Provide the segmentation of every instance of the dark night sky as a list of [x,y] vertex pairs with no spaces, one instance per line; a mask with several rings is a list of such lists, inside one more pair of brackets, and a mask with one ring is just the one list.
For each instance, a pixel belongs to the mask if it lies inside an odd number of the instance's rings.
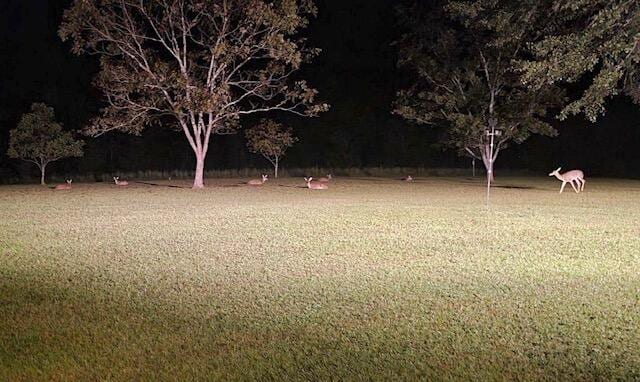
[[[438,131],[431,128],[411,126],[390,113],[394,93],[406,78],[395,68],[396,54],[391,43],[399,32],[393,16],[394,0],[317,0],[320,13],[307,32],[311,42],[323,50],[323,54],[302,73],[332,106],[331,111],[315,119],[285,118],[301,139],[285,159],[284,165],[292,167],[317,165],[332,167],[367,166],[422,166],[437,167],[466,166],[468,161],[437,147]],[[43,101],[55,107],[57,116],[68,129],[80,129],[98,109],[100,94],[91,87],[91,78],[97,66],[93,57],[74,57],[56,35],[62,12],[70,0],[2,0],[0,4],[0,153],[0,178],[12,178],[29,172],[29,167],[4,157],[8,132],[33,101]],[[610,102],[607,115],[593,125],[579,118],[556,124],[561,136],[553,138],[534,137],[520,146],[512,146],[498,158],[497,168],[529,169],[543,174],[558,166],[583,168],[587,174],[640,177],[640,110],[622,96]],[[140,137],[112,134],[88,142],[85,157],[79,160],[69,160],[58,165],[58,171],[99,173],[120,170],[167,169],[192,169],[194,160],[184,138],[170,131],[155,128]],[[241,135],[216,137],[208,159],[208,168],[232,168],[250,166],[267,166],[264,161],[247,153]]]

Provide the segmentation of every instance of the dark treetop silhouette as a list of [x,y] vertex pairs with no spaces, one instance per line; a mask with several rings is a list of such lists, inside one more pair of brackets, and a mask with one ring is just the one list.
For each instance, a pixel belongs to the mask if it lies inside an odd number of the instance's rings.
[[[448,128],[442,123],[426,128],[410,123],[390,113],[396,89],[407,88],[417,79],[411,71],[396,67],[398,46],[392,44],[405,29],[405,20],[395,17],[394,8],[409,0],[317,0],[318,16],[302,32],[309,38],[308,45],[322,48],[322,54],[295,73],[296,78],[306,79],[318,89],[322,98],[331,100],[332,108],[320,118],[303,118],[285,113],[271,113],[242,117],[242,125],[249,127],[263,117],[274,118],[293,128],[300,141],[287,151],[287,162],[296,167],[320,166],[334,168],[382,166],[387,167],[471,167],[468,158],[456,158],[456,149],[445,151]],[[74,55],[57,34],[65,9],[70,7],[72,0],[3,0],[0,5],[0,154],[8,151],[9,130],[16,127],[22,114],[28,111],[33,102],[45,102],[55,108],[57,120],[70,130],[83,128],[105,103],[101,90],[90,85],[99,69],[99,55]],[[555,138],[534,134],[522,144],[501,151],[496,165],[500,169],[526,169],[543,175],[560,165],[567,168],[580,167],[590,176],[640,177],[640,130],[638,124],[640,109],[625,95],[605,99],[606,113],[592,125],[580,115],[572,116],[561,122],[554,119],[556,110],[547,119],[560,134]],[[111,179],[112,174],[152,170],[189,172],[195,168],[193,151],[175,118],[168,116],[136,136],[114,132],[86,141],[84,158],[60,161],[47,167],[47,172],[82,175],[89,179]],[[595,50],[582,46],[558,45],[569,50],[572,58],[574,50],[588,51],[607,61],[609,48],[618,48],[606,44],[612,33],[617,40],[630,37],[637,28],[638,2],[590,0],[584,4],[597,4],[599,7],[581,7],[574,12],[589,14],[558,25],[563,29],[544,34],[551,38],[568,35],[572,28],[594,35],[588,25],[597,20],[596,14],[612,7],[636,7],[635,11],[618,15],[632,22],[601,31],[600,38],[588,42]],[[263,158],[248,154],[243,133],[210,139],[205,168],[233,169],[266,166]],[[0,155],[0,183],[28,181],[37,167]],[[592,72],[586,72],[566,87],[571,100],[578,99],[592,82],[602,66],[597,63]],[[547,19],[554,18],[547,26],[557,25],[551,0],[543,1],[518,1],[521,6],[544,4],[548,6]],[[621,95],[634,74],[628,70],[615,88]],[[548,62],[573,68],[575,60],[557,60]],[[434,0],[422,0],[426,7],[430,2],[433,13],[441,7]],[[633,68],[633,61],[625,60],[626,68]],[[578,2],[556,2],[575,7]],[[565,85],[566,80],[558,80],[557,85]]]
[[[534,60],[522,60],[524,72],[523,80],[534,88],[539,88],[551,83],[575,82],[585,77],[593,76],[589,85],[581,96],[566,106],[560,113],[560,118],[564,119],[571,115],[582,113],[593,123],[599,115],[604,114],[606,107],[606,99],[622,91],[631,97],[636,103],[640,103],[640,23],[640,2],[623,0],[587,0],[575,1],[553,0],[546,15],[550,21],[543,37],[533,46]],[[534,3],[528,7],[536,7]]]
[[[555,129],[543,119],[548,108],[559,105],[563,98],[561,90],[551,85],[531,90],[523,84],[513,65],[513,60],[522,56],[527,43],[540,31],[537,27],[544,23],[544,8],[523,8],[514,2],[474,1],[442,1],[436,12],[418,2],[401,10],[401,16],[409,30],[398,42],[400,49],[400,65],[407,66],[417,75],[417,79],[410,88],[400,91],[395,106],[395,113],[421,124],[446,125],[446,144],[483,161],[489,175],[493,175],[493,163],[502,149],[512,142],[521,143],[532,134],[556,135]],[[494,150],[490,148],[491,137],[486,133],[491,122],[503,134],[496,138]]]

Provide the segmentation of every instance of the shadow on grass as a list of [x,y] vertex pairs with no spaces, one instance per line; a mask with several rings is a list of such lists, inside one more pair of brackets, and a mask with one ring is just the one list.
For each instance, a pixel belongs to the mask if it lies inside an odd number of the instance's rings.
[[391,178],[371,177],[350,177],[346,179],[361,181],[372,182],[388,182],[392,181],[405,182],[398,178]]
[[[235,379],[239,376],[228,360],[221,359],[219,352],[223,346],[218,343],[219,334],[208,334],[200,321],[196,323],[168,313],[160,306],[150,301],[144,302],[127,300],[119,290],[109,293],[80,284],[63,286],[54,282],[39,282],[32,275],[22,278],[18,276],[0,283],[0,295],[5,296],[0,312],[4,322],[0,327],[0,381],[23,380],[27,381],[48,380],[101,380],[107,376],[116,380],[167,380],[171,376],[182,376],[185,380],[204,379],[214,371],[226,373],[227,378]],[[214,323],[223,328],[229,325],[223,321]],[[211,358],[219,361],[212,363]]]
[[176,188],[185,189],[190,189],[191,187],[182,186],[167,184],[161,184],[149,182],[139,181],[135,181],[134,183],[152,186],[157,187]]
[[309,188],[305,185],[287,185],[279,184],[278,187],[291,188],[302,189],[306,189]]
[[[560,303],[545,308],[540,316],[528,316],[529,310],[520,307],[521,294],[505,294],[499,303],[486,306],[485,298],[495,298],[492,291],[480,298],[462,294],[461,303],[455,303],[459,296],[433,296],[430,288],[417,295],[429,305],[414,306],[417,299],[403,300],[404,289],[394,291],[381,288],[385,296],[400,297],[399,303],[374,308],[372,318],[370,305],[345,300],[345,293],[338,285],[334,291],[323,284],[283,290],[276,296],[256,292],[261,286],[222,280],[222,286],[232,292],[228,297],[220,297],[216,288],[200,288],[202,281],[178,276],[176,282],[155,282],[156,278],[127,282],[99,282],[101,273],[83,272],[26,272],[4,268],[0,265],[0,381],[77,380],[373,380],[493,380],[515,375],[527,380],[637,380],[637,348],[629,338],[634,335],[633,307],[623,314],[601,312],[598,305],[576,316],[576,309],[586,309],[584,302],[594,297],[588,294],[566,306]],[[327,306],[310,316],[307,307],[318,303],[317,295],[327,293],[321,302]],[[176,284],[187,287],[173,298],[156,298],[174,290]],[[592,337],[591,330],[598,331],[607,326],[607,336]],[[559,327],[558,320],[564,317],[576,322]],[[254,299],[261,304],[243,304],[245,298]],[[439,313],[423,314],[427,306]],[[584,349],[603,349],[592,355]],[[515,291],[531,285],[525,281]],[[359,281],[348,274],[344,280]],[[367,296],[370,302],[380,301],[375,297]],[[531,306],[540,300],[534,295]],[[398,317],[400,309],[408,315]],[[413,279],[407,282],[413,289]]]
[[496,188],[513,189],[521,189],[526,190],[541,189],[539,188],[530,186],[526,186],[508,185],[493,185],[492,187]]
[[[487,184],[485,179],[475,178],[465,178],[463,179],[442,179],[442,181],[458,184],[462,184],[472,186],[477,186],[486,188]],[[492,188],[512,189],[529,190],[543,190],[544,188],[537,187],[524,185],[502,184],[496,183],[492,183]]]

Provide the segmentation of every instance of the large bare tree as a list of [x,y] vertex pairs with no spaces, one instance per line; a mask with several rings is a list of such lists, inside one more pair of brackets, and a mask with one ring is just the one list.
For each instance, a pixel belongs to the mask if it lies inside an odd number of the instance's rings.
[[193,188],[202,188],[205,160],[212,135],[234,133],[241,116],[258,112],[283,111],[306,116],[315,116],[329,107],[316,101],[317,91],[293,76],[300,66],[318,53],[317,49],[309,48],[299,34],[317,10],[311,0],[76,0],[64,15],[60,31],[63,40],[71,40],[73,53],[99,54],[101,69],[95,81],[106,97],[106,104],[101,113],[85,131],[93,137],[114,130],[137,134],[153,122],[182,130],[197,159]]

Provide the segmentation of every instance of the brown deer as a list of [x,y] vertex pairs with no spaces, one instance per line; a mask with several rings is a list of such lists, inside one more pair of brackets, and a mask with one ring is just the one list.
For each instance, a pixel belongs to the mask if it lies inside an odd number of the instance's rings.
[[[584,191],[585,180],[584,179],[584,173],[580,170],[574,170],[568,171],[562,174],[559,173],[561,166],[547,175],[554,176],[561,181],[562,181],[562,185],[559,193],[562,193],[567,183],[570,183],[575,192],[578,193],[581,191]],[[576,183],[574,186],[574,182]]]
[[127,180],[120,181],[118,176],[114,177],[113,178],[116,186],[128,186],[129,184]]
[[68,179],[67,178],[66,183],[56,185],[54,188],[56,190],[71,190],[72,188],[72,179]]
[[252,186],[262,186],[268,179],[268,175],[264,174],[262,174],[262,176],[261,180],[257,179],[253,179],[248,181],[246,184]]
[[320,177],[317,181],[317,182],[326,183],[330,182],[332,178],[332,174],[327,174],[326,177]]
[[307,187],[310,189],[317,190],[321,190],[328,189],[328,185],[325,183],[318,182],[314,182],[312,177],[308,177],[310,178],[304,178],[305,182],[307,183]]

